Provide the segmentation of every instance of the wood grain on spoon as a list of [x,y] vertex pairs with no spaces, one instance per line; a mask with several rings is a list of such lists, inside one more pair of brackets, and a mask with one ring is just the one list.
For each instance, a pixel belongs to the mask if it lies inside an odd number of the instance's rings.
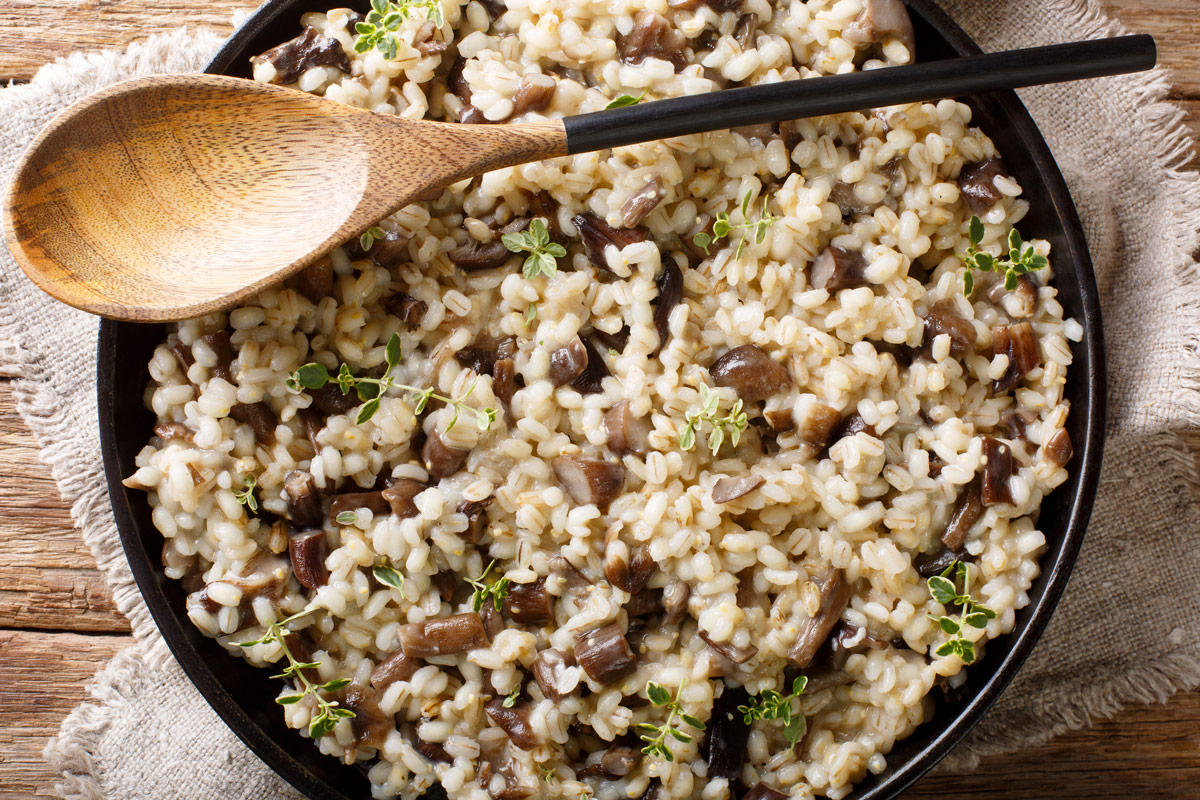
[[18,263],[44,291],[71,305],[96,314],[140,321],[161,321],[194,317],[240,301],[293,274],[427,190],[496,168],[566,154],[566,135],[561,121],[521,125],[468,126],[406,119],[367,112],[292,90],[219,75],[151,76],[117,84],[90,97],[53,120],[31,145],[5,203],[5,230]]

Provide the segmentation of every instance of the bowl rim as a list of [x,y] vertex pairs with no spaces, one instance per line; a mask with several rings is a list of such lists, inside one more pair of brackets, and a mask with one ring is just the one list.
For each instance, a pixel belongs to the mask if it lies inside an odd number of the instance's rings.
[[[859,783],[847,800],[885,800],[899,795],[938,763],[974,727],[1009,684],[1038,641],[1063,592],[1082,543],[1099,482],[1106,408],[1106,368],[1099,294],[1083,229],[1067,186],[1044,138],[1015,91],[989,93],[987,97],[998,104],[1040,171],[1074,267],[1057,273],[1077,277],[1084,337],[1075,347],[1075,362],[1086,361],[1086,376],[1076,373],[1075,380],[1086,380],[1086,406],[1072,406],[1071,415],[1083,415],[1084,440],[1075,453],[1079,479],[1066,505],[1067,518],[1055,558],[1048,543],[1041,560],[1041,594],[1019,613],[1027,615],[1003,640],[1009,647],[976,694],[956,712],[951,722],[900,765],[890,765],[883,778],[865,788]],[[146,551],[123,479],[118,453],[116,393],[129,390],[118,382],[116,375],[120,331],[140,325],[103,319],[99,328],[97,382],[100,439],[109,496],[122,544],[134,578],[159,631],[181,668],[221,719],[270,769],[312,800],[347,800],[351,796],[320,776],[268,734],[233,697],[188,637],[186,612],[174,608],[162,590],[162,570]],[[226,74],[238,59],[249,55],[248,45],[281,16],[307,0],[267,0],[230,36],[205,67],[205,72]],[[960,56],[983,52],[976,43],[932,0],[904,0]],[[302,739],[318,758],[331,760]],[[933,723],[928,718],[909,738]]]

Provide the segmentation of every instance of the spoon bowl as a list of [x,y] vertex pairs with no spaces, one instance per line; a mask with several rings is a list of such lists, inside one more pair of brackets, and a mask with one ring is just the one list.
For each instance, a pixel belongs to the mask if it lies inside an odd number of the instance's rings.
[[19,166],[8,201],[7,234],[18,261],[40,288],[70,305],[105,316],[158,321],[194,317],[244,299],[304,268],[364,228],[430,190],[486,170],[565,153],[565,134],[561,122],[511,126],[464,126],[379,115],[274,86],[221,75],[152,76],[117,84],[81,102],[47,126]]
[[468,176],[535,160],[720,129],[1148,69],[1155,63],[1155,44],[1149,36],[1129,36],[945,60],[814,79],[792,80],[639,104],[530,124],[474,125],[415,120],[361,110],[281,87],[216,75],[160,75],[119,83],[64,110],[36,138],[18,166],[4,207],[7,241],[19,265],[47,293],[82,310],[130,321],[176,321],[231,306],[292,275],[418,197]]

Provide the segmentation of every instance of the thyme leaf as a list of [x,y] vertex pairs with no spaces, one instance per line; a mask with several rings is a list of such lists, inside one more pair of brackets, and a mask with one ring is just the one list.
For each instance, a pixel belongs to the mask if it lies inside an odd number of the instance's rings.
[[[936,622],[941,630],[951,637],[937,646],[934,651],[937,656],[957,655],[966,664],[972,664],[976,658],[975,644],[964,636],[965,627],[984,629],[989,619],[994,619],[997,613],[988,607],[973,600],[970,595],[971,574],[967,565],[960,561],[955,561],[941,573],[928,579],[927,584],[930,595],[935,602],[948,607],[959,605],[961,612],[958,619],[948,615],[940,616],[927,614],[928,618]],[[957,588],[957,581],[962,581],[963,590],[960,594]]]
[[690,450],[695,444],[697,433],[705,423],[711,428],[708,437],[708,445],[713,457],[717,455],[726,438],[736,447],[742,434],[748,426],[748,420],[740,397],[723,417],[718,414],[720,398],[717,392],[703,383],[699,387],[701,406],[700,410],[689,412],[686,417],[686,423],[680,436],[679,445],[682,450]]
[[1035,252],[1031,244],[1023,243],[1020,235],[1015,228],[1010,230],[1007,238],[1008,252],[997,257],[978,249],[978,245],[982,242],[985,232],[985,226],[978,216],[972,216],[968,228],[968,237],[970,244],[966,252],[957,255],[967,267],[963,279],[963,296],[970,296],[974,288],[974,270],[985,272],[1004,272],[1004,287],[1010,291],[1016,288],[1020,277],[1032,271],[1043,269],[1048,265],[1048,258]]
[[705,723],[683,711],[679,698],[684,684],[680,685],[673,696],[667,688],[654,682],[649,682],[646,687],[648,700],[655,706],[665,708],[669,714],[663,724],[640,723],[635,727],[646,732],[638,737],[647,744],[641,749],[643,754],[656,756],[670,762],[674,760],[674,754],[670,748],[668,738],[684,743],[691,743],[694,737],[680,728],[676,720],[698,731],[705,731]]

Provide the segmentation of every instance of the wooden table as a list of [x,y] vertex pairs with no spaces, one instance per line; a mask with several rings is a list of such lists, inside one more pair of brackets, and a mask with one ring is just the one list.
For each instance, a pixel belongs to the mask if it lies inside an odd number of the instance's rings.
[[[131,643],[128,623],[119,615],[86,546],[72,526],[67,506],[60,498],[48,469],[38,461],[36,443],[17,413],[10,385],[0,379],[0,598],[0,798],[49,797],[53,778],[40,757],[46,738],[56,732],[63,717],[85,697],[84,684],[109,658]],[[969,777],[929,776],[905,797],[992,800],[1012,798],[1200,798],[1200,692],[1182,693],[1165,706],[1136,706],[1089,729],[1068,734],[1044,746],[986,761]],[[0,82],[28,80],[43,62],[76,50],[118,46],[185,22],[230,31],[230,13],[247,0],[0,0]],[[1162,61],[1175,69],[1176,97],[1188,114],[1192,128],[1200,133],[1200,0],[1105,0],[1105,5],[1132,30],[1153,33],[1159,41]]]

